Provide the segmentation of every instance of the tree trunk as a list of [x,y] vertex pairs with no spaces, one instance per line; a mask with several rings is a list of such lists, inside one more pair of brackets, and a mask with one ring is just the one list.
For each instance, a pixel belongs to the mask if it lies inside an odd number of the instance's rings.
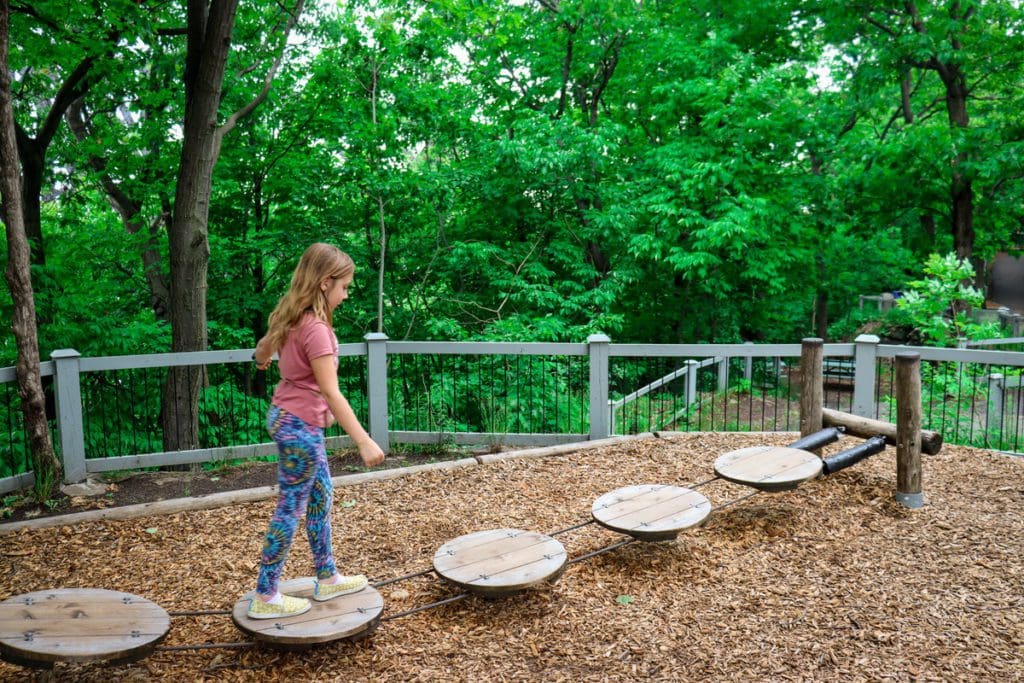
[[814,305],[814,310],[815,332],[816,336],[827,341],[828,319],[828,290],[827,271],[824,257],[820,251],[815,257],[817,276],[817,288]]
[[[955,169],[951,189],[952,217],[952,228],[955,252],[961,260],[971,260],[973,253],[973,245],[975,237],[973,225],[973,191],[971,179],[966,177],[961,171]],[[957,154],[956,167],[961,167],[966,160],[966,154]]]
[[[206,315],[207,270],[209,258],[208,221],[213,169],[216,161],[217,135],[217,114],[238,0],[212,0],[208,15],[205,2],[190,2],[188,6],[188,51],[185,68],[185,87],[186,99],[183,143],[172,218],[169,232],[172,352],[205,351],[207,344]],[[204,376],[203,367],[186,366],[170,369],[165,386],[163,409],[164,448],[168,450],[191,450],[199,447],[198,428],[198,396]]]
[[380,241],[378,279],[377,333],[383,333],[383,322],[385,291],[385,267],[387,251],[387,234],[385,216],[385,206],[383,196],[379,191],[377,195]]
[[20,146],[19,153],[22,175],[21,192],[23,224],[30,251],[30,263],[35,266],[45,266],[45,252],[41,224],[41,195],[45,153],[36,142],[25,140]]
[[19,164],[10,90],[10,74],[8,65],[9,25],[9,0],[0,0],[0,194],[3,200],[3,215],[8,245],[8,261],[5,275],[13,301],[13,326],[18,354],[16,372],[22,411],[29,440],[35,476],[35,495],[39,501],[46,500],[60,478],[61,468],[51,441],[45,413],[45,403],[39,367],[39,354],[33,291],[30,276],[30,247],[25,233],[24,210],[19,179]]
[[[253,203],[254,229],[257,234],[262,233],[266,228],[269,222],[269,211],[263,200],[263,185],[266,173],[262,171],[254,174],[252,199]],[[252,258],[251,271],[253,292],[256,296],[265,292],[267,281],[261,253],[257,252]],[[265,372],[254,372],[246,377],[252,377],[250,388],[251,395],[263,398],[267,398],[267,377]],[[267,319],[264,313],[254,313],[250,320],[250,327],[253,333],[254,342],[262,338],[267,331]],[[246,242],[251,238],[246,232]]]
[[[15,126],[15,140],[20,157],[22,178],[22,206],[24,229],[29,244],[31,265],[43,265],[45,261],[44,243],[41,229],[40,200],[45,163],[46,152],[56,133],[64,113],[74,100],[83,96],[89,87],[94,57],[86,56],[61,84],[34,138],[30,137],[24,130]],[[112,44],[117,42],[117,33],[111,35]]]
[[[974,232],[973,223],[973,194],[972,179],[964,170],[971,160],[967,151],[961,151],[956,154],[953,164],[953,172],[950,191],[951,199],[951,220],[955,252],[960,259],[970,260],[973,255]],[[967,88],[962,74],[957,66],[940,71],[947,90],[946,101],[950,124],[959,129],[966,129],[968,125],[967,100]]]
[[[955,252],[960,259],[970,260],[973,254],[974,231],[973,226],[973,195],[972,178],[966,170],[973,158],[971,152],[962,148],[967,142],[956,140],[954,135],[954,147],[960,149],[955,155],[952,162],[952,177],[950,186],[951,214],[951,226]],[[966,130],[969,125],[967,102],[969,91],[966,77],[955,57],[942,58],[938,52],[917,65],[922,68],[933,70],[938,74],[945,88],[945,100],[949,123],[955,129]],[[921,36],[927,36],[923,19],[914,1],[908,0],[904,7],[915,32]],[[960,20],[966,21],[977,9],[972,6],[961,7],[959,3],[953,3],[949,10],[949,18],[955,21]],[[963,47],[958,33],[951,29],[948,34],[950,54],[957,54]]]

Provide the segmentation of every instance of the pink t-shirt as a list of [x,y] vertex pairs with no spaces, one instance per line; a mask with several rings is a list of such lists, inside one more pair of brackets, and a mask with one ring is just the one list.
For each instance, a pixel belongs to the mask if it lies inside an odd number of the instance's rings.
[[328,405],[321,393],[312,369],[311,362],[315,358],[331,355],[336,369],[338,365],[338,343],[333,329],[325,322],[317,318],[311,313],[306,313],[289,333],[279,352],[279,369],[282,380],[277,386],[272,399],[274,404],[301,419],[309,425],[324,427],[329,426],[333,418]]

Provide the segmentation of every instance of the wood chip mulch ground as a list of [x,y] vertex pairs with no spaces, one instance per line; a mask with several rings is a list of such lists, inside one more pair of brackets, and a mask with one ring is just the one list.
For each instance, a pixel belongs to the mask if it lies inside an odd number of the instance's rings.
[[[157,652],[130,666],[57,665],[55,680],[96,681],[176,680],[181,681],[618,681],[642,679],[682,681],[1024,681],[1024,460],[977,449],[947,446],[924,462],[925,507],[911,511],[895,503],[895,449],[789,492],[763,493],[712,512],[704,526],[684,531],[675,542],[638,543],[571,565],[555,584],[495,601],[472,598],[384,623],[359,643],[337,642],[303,652],[282,652],[263,647]],[[381,580],[429,568],[435,549],[457,536],[489,528],[514,527],[547,533],[589,520],[592,501],[612,489],[643,483],[690,484],[711,478],[714,458],[737,447],[786,444],[793,434],[687,434],[538,459],[521,459],[337,488],[334,515],[336,553],[344,568]],[[103,587],[142,595],[170,611],[227,610],[254,585],[262,533],[272,512],[273,500],[211,510],[23,531],[0,536],[0,598],[55,587]],[[224,614],[174,618],[165,646],[243,642],[245,638]],[[379,588],[385,600],[385,617],[459,592],[430,574]],[[572,558],[617,542],[624,537],[592,524],[558,536]],[[717,507],[749,493],[749,489],[718,480],[699,488]],[[300,534],[287,564],[286,579],[313,573],[306,540]],[[26,680],[32,671],[0,663],[0,680]],[[859,442],[849,437],[825,450],[831,453]]]

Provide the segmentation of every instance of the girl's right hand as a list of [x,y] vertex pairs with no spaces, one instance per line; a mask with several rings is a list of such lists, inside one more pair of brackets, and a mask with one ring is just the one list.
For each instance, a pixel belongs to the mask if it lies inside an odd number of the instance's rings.
[[359,449],[360,455],[364,463],[368,467],[372,467],[383,463],[385,456],[382,450],[371,438],[359,445]]

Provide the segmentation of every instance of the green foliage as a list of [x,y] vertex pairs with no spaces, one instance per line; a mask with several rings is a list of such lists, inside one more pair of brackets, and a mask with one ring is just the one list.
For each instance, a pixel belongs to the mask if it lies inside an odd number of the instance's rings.
[[[1006,381],[1021,377],[1022,368],[999,368],[975,363],[927,362],[921,365],[922,413],[922,428],[940,432],[948,443],[1011,451],[1020,449],[1021,431],[1014,421],[993,419],[993,415],[1018,410],[1016,392],[1009,392],[1009,398],[1003,397],[1003,405],[995,405],[996,396],[993,392],[992,373],[998,369]],[[882,400],[884,414],[895,416],[897,407],[894,396],[884,396]]]
[[[1001,226],[1014,225],[1017,149],[1006,112],[1021,98],[1009,68],[977,81],[994,96],[976,98],[969,130],[953,131],[936,115],[884,125],[892,114],[900,56],[938,48],[945,40],[933,8],[922,9],[929,40],[863,33],[866,18],[904,28],[905,16],[827,1],[811,21],[799,3],[705,3],[560,2],[483,5],[463,0],[427,4],[392,0],[308,8],[302,26],[307,41],[292,45],[265,101],[224,139],[211,201],[208,324],[211,347],[230,348],[254,344],[304,245],[316,239],[333,240],[354,255],[358,268],[353,297],[338,314],[339,336],[352,341],[376,327],[377,297],[384,297],[383,329],[393,338],[579,341],[599,330],[622,342],[787,341],[813,331],[815,294],[827,292],[830,319],[841,320],[863,292],[898,288],[923,254],[950,247],[946,208],[950,149],[982,150],[963,165],[977,184],[978,245],[987,254],[1000,247]],[[81,30],[61,49],[57,37],[31,31],[31,15],[14,15],[25,39],[12,56],[12,66],[28,68],[19,105],[29,121],[50,85],[40,74],[60,73],[102,39],[111,18],[132,35],[87,94],[90,136],[80,142],[63,132],[52,151],[66,190],[44,208],[48,264],[35,274],[45,350],[73,347],[89,355],[167,350],[170,328],[153,312],[140,256],[148,248],[168,258],[159,216],[169,198],[179,142],[181,43],[158,38],[151,28],[181,21],[180,7],[105,6],[104,20],[81,14]],[[1020,39],[1021,10],[988,4],[970,20],[949,25],[961,35],[963,63],[983,72]],[[266,29],[277,8],[240,8],[232,60],[257,64],[277,45]],[[246,104],[260,86],[261,70],[229,67],[222,117]],[[107,205],[102,187],[110,179],[140,207],[137,222],[155,229],[130,233]],[[72,16],[81,9],[53,0],[39,4],[38,16]],[[930,72],[921,71],[920,110],[941,90]],[[0,347],[4,362],[13,362],[13,349],[6,338]],[[812,69],[828,73],[827,87],[816,86]]]
[[992,326],[979,325],[970,319],[967,306],[981,306],[984,298],[980,291],[963,283],[973,280],[974,270],[970,263],[951,253],[946,255],[933,254],[928,259],[924,267],[925,278],[907,282],[907,289],[897,303],[893,320],[898,324],[910,325],[918,331],[925,344],[936,346],[956,346],[958,339],[977,337],[980,332],[990,334],[996,331]]
[[852,341],[861,331],[866,324],[879,320],[880,314],[872,302],[868,307],[851,309],[844,317],[831,324],[828,328],[828,336],[831,341]]
[[32,488],[33,498],[37,503],[45,504],[52,509],[53,503],[50,498],[59,482],[56,479],[55,473],[49,469],[45,469],[41,471],[34,471],[35,475]]
[[471,357],[430,356],[407,363],[393,363],[390,370],[389,425],[391,429],[451,433],[461,432],[518,433],[585,433],[589,428],[589,398],[586,369],[579,358],[493,356]]
[[[223,139],[210,202],[207,330],[211,349],[253,346],[305,246],[316,239],[338,243],[358,264],[351,297],[334,318],[341,341],[354,342],[379,325],[393,339],[579,342],[599,331],[619,342],[793,341],[828,324],[833,338],[846,338],[865,321],[855,309],[858,294],[910,289],[894,316],[933,344],[950,344],[959,336],[995,336],[949,305],[970,299],[959,287],[959,264],[925,257],[954,249],[952,191],[970,182],[976,258],[1004,249],[1021,223],[1021,64],[1024,12],[1019,3],[921,4],[917,24],[904,6],[828,1],[818,3],[718,1],[636,3],[632,0],[490,3],[471,1],[356,0],[308,7],[265,100]],[[96,67],[82,102],[87,132],[81,139],[60,125],[46,157],[41,222],[47,261],[33,269],[42,360],[55,349],[74,348],[86,356],[167,352],[171,329],[152,288],[171,272],[164,213],[171,208],[184,112],[180,88],[186,42],[161,30],[183,23],[183,5],[106,0],[95,6],[43,0],[12,14],[11,68],[15,79],[15,117],[29,137],[39,130],[62,82],[86,59]],[[449,431],[579,430],[586,404],[579,381],[555,364],[532,366],[520,391],[470,363],[457,372],[425,371],[394,400],[410,421]],[[111,443],[157,444],[163,374],[91,380],[86,439],[92,453],[107,453]],[[269,55],[280,47],[278,4],[241,4],[218,124],[261,91]],[[205,386],[198,420],[203,441],[224,445],[264,438],[258,417],[233,418],[260,405],[246,377],[215,377]],[[950,123],[946,84],[931,66],[939,62],[959,68],[971,92],[966,126]],[[0,366],[15,363],[13,338],[0,336]],[[119,216],[108,201],[118,195],[136,213]],[[115,418],[134,417],[146,427],[130,434]],[[11,298],[2,290],[0,319],[11,320]],[[551,395],[569,397],[557,413]]]
[[206,387],[203,391],[200,401],[201,410],[199,422],[201,443],[208,448],[236,445],[240,443],[263,441],[265,432],[264,421],[267,408],[267,399],[247,395],[236,386],[234,382],[229,379],[221,383]]

